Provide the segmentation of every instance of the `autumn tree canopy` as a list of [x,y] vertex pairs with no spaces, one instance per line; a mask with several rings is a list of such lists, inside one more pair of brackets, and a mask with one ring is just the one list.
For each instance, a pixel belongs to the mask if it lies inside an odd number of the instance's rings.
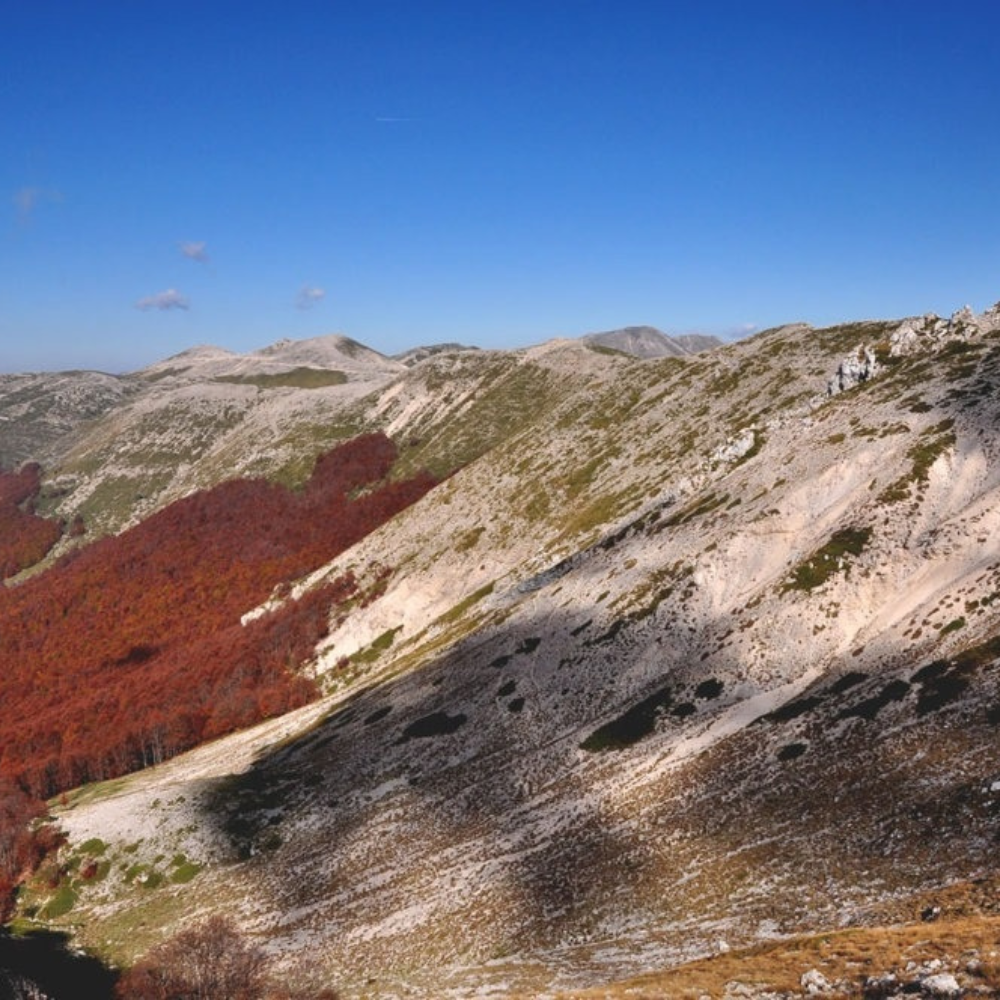
[[[81,547],[18,586],[0,590],[0,772],[40,796],[143,766],[222,734],[301,705],[316,695],[313,684],[296,671],[325,632],[331,607],[354,594],[354,579],[342,578],[244,626],[240,617],[267,600],[276,587],[318,568],[423,495],[435,484],[427,473],[402,482],[388,479],[397,451],[388,437],[376,433],[345,443],[317,460],[313,477],[298,493],[264,480],[234,480],[177,501],[126,532]],[[30,478],[0,481],[0,502],[8,495],[23,503]]]

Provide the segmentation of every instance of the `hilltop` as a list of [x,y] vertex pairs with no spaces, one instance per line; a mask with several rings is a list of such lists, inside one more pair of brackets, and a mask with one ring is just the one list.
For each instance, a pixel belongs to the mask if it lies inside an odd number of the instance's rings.
[[[347,549],[291,579],[244,616],[245,623],[350,575],[365,598],[344,617],[331,609],[324,635],[296,669],[323,698],[129,776],[71,791],[53,813],[69,837],[57,889],[40,882],[22,897],[22,916],[71,929],[79,943],[126,963],[197,916],[224,911],[290,967],[305,959],[348,996],[534,996],[595,986],[781,936],[915,918],[930,905],[948,909],[953,888],[995,878],[1000,810],[1000,473],[1000,309],[815,328],[796,323],[697,354],[641,359],[599,342],[556,341],[514,352],[443,348],[406,363],[341,343],[276,346],[253,363],[198,348],[116,382],[87,378],[89,414],[61,433],[26,428],[44,410],[42,385],[17,434],[0,434],[0,450],[42,463],[37,515],[83,522],[89,535],[63,538],[46,558],[141,523],[193,492],[252,475],[301,491],[320,452],[359,434],[385,434],[398,451],[387,482],[404,482],[422,469],[441,482]],[[0,383],[0,414],[21,400],[29,382]]]

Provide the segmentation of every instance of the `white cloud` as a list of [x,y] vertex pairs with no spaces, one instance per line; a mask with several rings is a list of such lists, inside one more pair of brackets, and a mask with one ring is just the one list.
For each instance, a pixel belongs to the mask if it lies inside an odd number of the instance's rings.
[[300,290],[296,298],[296,308],[303,310],[310,309],[322,301],[326,294],[325,290],[321,288],[312,286],[304,285]]
[[26,186],[19,189],[13,196],[12,200],[16,208],[19,220],[23,222],[29,221],[35,210],[41,203],[52,203],[62,201],[62,194],[56,190],[40,188],[35,186]]
[[206,249],[206,242],[202,241],[190,241],[188,242],[182,242],[178,244],[180,251],[184,257],[197,262],[207,262],[209,258]]
[[135,307],[143,311],[155,310],[164,311],[175,309],[187,310],[189,306],[188,299],[175,289],[171,288],[164,291],[140,299],[135,303]]

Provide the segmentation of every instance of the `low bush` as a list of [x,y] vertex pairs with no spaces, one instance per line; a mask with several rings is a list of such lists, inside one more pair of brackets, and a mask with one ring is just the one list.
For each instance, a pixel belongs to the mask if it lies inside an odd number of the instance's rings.
[[116,997],[120,1000],[265,1000],[336,1000],[337,994],[331,989],[296,989],[276,983],[269,968],[269,960],[263,949],[248,942],[231,922],[220,916],[215,916],[181,933],[154,949],[120,978],[116,988]]

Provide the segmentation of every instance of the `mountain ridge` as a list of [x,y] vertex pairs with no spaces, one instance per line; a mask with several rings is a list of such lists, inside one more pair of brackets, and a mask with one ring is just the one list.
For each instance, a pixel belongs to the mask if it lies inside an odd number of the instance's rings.
[[[400,444],[399,473],[427,466],[445,481],[356,545],[261,605],[275,608],[351,571],[371,599],[331,626],[304,667],[326,699],[128,778],[71,792],[55,816],[69,836],[66,864],[97,838],[113,867],[99,884],[72,878],[74,907],[51,921],[117,961],[128,961],[198,913],[226,911],[291,967],[303,954],[348,996],[538,995],[605,982],[780,935],[873,923],[890,908],[996,872],[1000,770],[1000,423],[994,387],[1000,372],[1000,316],[955,314],[819,328],[786,325],[704,354],[645,360],[560,341],[519,352],[440,352],[362,392],[346,384],[311,389],[206,383],[207,394],[161,388],[176,421],[230,407],[230,426],[214,425],[189,467],[247,471],[252,450],[275,451],[270,422],[295,417],[307,453],[321,436],[306,427],[386,433]],[[147,483],[149,424],[101,416],[51,475],[81,477],[52,503],[65,516],[80,510],[129,455]],[[170,883],[169,859],[181,854],[199,869],[189,883]],[[115,873],[125,864],[160,875],[155,891]],[[37,884],[22,902],[39,913],[53,891]],[[128,497],[107,524],[133,517],[144,501]],[[155,502],[164,503],[181,481],[175,473]],[[98,471],[86,478],[84,441]]]

